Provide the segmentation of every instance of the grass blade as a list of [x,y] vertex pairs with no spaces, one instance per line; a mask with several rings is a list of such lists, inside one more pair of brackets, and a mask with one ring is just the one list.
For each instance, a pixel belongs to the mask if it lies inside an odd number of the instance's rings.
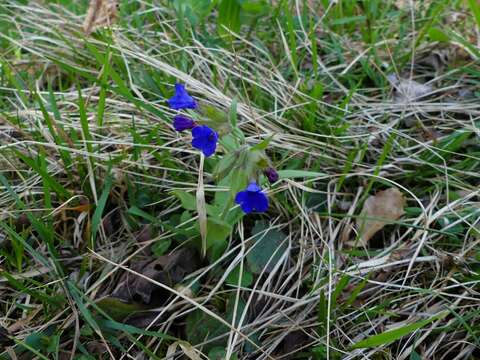
[[365,348],[369,348],[381,346],[389,343],[408,335],[413,332],[424,327],[429,324],[437,320],[442,318],[448,314],[447,312],[443,312],[428,319],[425,319],[396,329],[390,330],[380,334],[374,335],[364,340],[358,342],[352,346],[352,349]]

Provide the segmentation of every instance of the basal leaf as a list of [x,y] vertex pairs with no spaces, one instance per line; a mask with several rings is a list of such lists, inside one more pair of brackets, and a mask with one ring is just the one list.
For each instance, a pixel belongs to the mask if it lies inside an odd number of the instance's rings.
[[253,247],[247,255],[247,263],[252,272],[258,274],[264,271],[268,273],[271,272],[282,256],[287,249],[287,244],[285,240],[286,236],[284,233],[275,229],[269,229],[268,223],[261,221],[257,222],[252,231],[254,235],[254,240]]
[[[233,286],[238,286],[240,273],[240,265],[239,265],[233,269],[229,274],[226,279],[226,283]],[[245,266],[244,267],[241,281],[240,286],[245,287],[247,287],[251,285],[253,281],[253,275],[251,272],[247,270]]]
[[229,224],[223,221],[213,218],[208,218],[207,222],[208,234],[207,232],[206,242],[207,254],[209,258],[212,262],[218,259],[222,255],[225,250],[227,246],[227,239],[231,232],[232,228]]

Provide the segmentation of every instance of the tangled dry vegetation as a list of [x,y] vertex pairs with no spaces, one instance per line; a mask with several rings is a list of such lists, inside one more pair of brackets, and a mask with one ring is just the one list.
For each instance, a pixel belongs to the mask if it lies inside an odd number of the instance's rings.
[[[168,1],[127,1],[103,11],[116,13],[108,29],[101,20],[85,17],[87,7],[83,3],[3,0],[0,11],[0,359],[175,359],[470,359],[479,358],[480,172],[478,30],[471,9],[464,2],[428,1],[413,9],[402,2],[358,2],[286,1],[272,3],[270,11],[236,33],[224,28],[223,43],[217,34],[216,11],[194,24],[178,20],[178,9]],[[202,258],[198,249],[197,214],[189,199],[198,189],[199,156],[186,142],[188,136],[175,133],[166,101],[176,81],[184,83],[196,98],[229,114],[236,103],[236,116],[248,143],[257,144],[273,135],[267,151],[280,173],[280,180],[268,189],[271,205],[268,213],[243,217],[225,238],[228,244],[221,255]],[[229,188],[212,181],[213,162],[205,162],[205,199],[211,200]]]

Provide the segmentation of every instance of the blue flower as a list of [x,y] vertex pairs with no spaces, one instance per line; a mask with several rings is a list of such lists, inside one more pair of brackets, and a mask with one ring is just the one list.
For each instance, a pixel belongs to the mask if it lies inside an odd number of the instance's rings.
[[197,103],[195,101],[187,92],[183,84],[176,83],[175,86],[175,95],[168,100],[169,107],[176,110],[187,109],[194,109],[197,107]]
[[218,139],[218,133],[205,125],[201,125],[193,128],[192,133],[193,138],[192,141],[192,146],[197,149],[201,150],[206,157],[210,156],[215,152]]
[[255,182],[251,182],[244,191],[238,192],[235,198],[235,202],[240,205],[242,210],[246,213],[257,212],[264,212],[268,209],[269,203],[267,196]]
[[180,115],[178,115],[174,117],[173,125],[175,130],[179,132],[190,129],[194,128],[197,124],[194,120],[187,117]]

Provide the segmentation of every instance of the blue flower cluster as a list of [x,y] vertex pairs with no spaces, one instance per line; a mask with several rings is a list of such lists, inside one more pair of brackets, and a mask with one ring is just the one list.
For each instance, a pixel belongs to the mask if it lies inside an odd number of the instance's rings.
[[[192,119],[183,115],[176,115],[173,120],[173,126],[176,131],[181,132],[187,130],[191,130],[192,136],[192,146],[201,151],[207,158],[215,153],[219,136],[217,132],[206,125],[199,125]],[[264,212],[268,210],[269,204],[268,198],[256,182],[252,181],[244,190],[237,193],[235,199],[235,203],[239,205],[243,211],[247,214],[254,212]],[[175,86],[175,93],[173,97],[168,100],[169,107],[174,110],[197,109],[198,105],[192,96],[190,96],[186,90],[184,85],[177,83]],[[264,170],[264,174],[271,184],[276,182],[279,177],[277,172],[271,166]]]
[[[198,125],[194,120],[182,115],[178,115],[174,117],[173,125],[176,131],[180,132],[186,130],[192,130],[192,146],[202,152],[207,157],[208,157],[214,154],[216,149],[218,138],[218,133],[212,129],[205,125]],[[169,107],[175,110],[196,109],[198,106],[195,100],[187,92],[183,84],[176,83],[175,86],[175,93],[173,97],[168,100]]]

